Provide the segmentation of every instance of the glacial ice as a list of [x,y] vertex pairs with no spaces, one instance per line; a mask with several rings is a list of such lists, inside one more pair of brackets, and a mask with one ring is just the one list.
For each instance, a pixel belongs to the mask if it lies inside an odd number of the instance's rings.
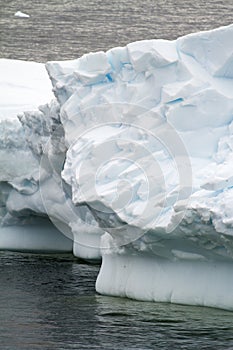
[[[0,162],[1,166],[0,177],[0,250],[55,252],[61,252],[72,251],[72,241],[66,237],[58,230],[54,226],[50,221],[43,213],[38,184],[38,174],[39,164],[36,152],[32,152],[29,146],[24,129],[17,116],[26,110],[31,110],[31,113],[36,113],[38,105],[46,103],[53,98],[50,82],[43,64],[13,60],[1,59],[0,62],[0,138]],[[39,216],[35,215],[35,211],[39,212],[38,207],[42,210]],[[34,125],[35,135],[37,134],[36,125]]]
[[16,178],[11,161],[6,167],[13,176],[4,180],[5,172],[1,173],[4,198],[5,222],[9,216],[27,216],[29,212],[36,216],[47,215],[58,229],[74,241],[73,250],[75,255],[94,260],[102,254],[102,265],[96,284],[97,291],[103,294],[147,300],[162,301],[233,309],[233,176],[232,172],[233,150],[233,25],[214,30],[184,36],[174,41],[160,40],[149,40],[133,43],[104,52],[91,53],[75,60],[47,63],[46,67],[52,83],[56,100],[39,108],[39,111],[27,112],[19,116],[19,132],[10,126],[4,129],[14,140],[19,139],[24,146],[17,148],[30,150],[28,157],[30,176],[26,177],[27,167],[19,167],[20,176]]
[[23,12],[19,11],[17,11],[14,15],[15,17],[24,18],[28,18],[31,16]]
[[[1,74],[0,93],[1,97],[0,108],[0,151],[1,171],[0,175],[1,203],[0,217],[1,221],[0,236],[0,249],[24,251],[51,252],[66,252],[73,251],[76,256],[90,260],[100,260],[99,240],[103,232],[98,226],[88,208],[75,208],[71,200],[64,191],[59,171],[64,161],[66,149],[64,142],[63,129],[60,122],[60,108],[54,97],[50,81],[43,64],[28,62],[8,60],[0,60],[0,70]],[[83,229],[88,234],[83,236]]]

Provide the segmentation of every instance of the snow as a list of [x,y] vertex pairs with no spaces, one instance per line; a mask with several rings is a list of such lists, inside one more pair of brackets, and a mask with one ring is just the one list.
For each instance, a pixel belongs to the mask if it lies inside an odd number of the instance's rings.
[[38,105],[47,103],[54,97],[52,91],[50,82],[45,69],[44,64],[33,62],[5,59],[1,58],[0,63],[0,120],[4,118],[11,119],[16,118],[18,113],[29,110],[33,110],[37,109]]
[[[148,40],[129,44],[125,47],[114,48],[106,52],[91,53],[75,60],[47,63],[46,67],[52,83],[56,100],[49,103],[48,94],[45,105],[36,110],[22,113],[15,129],[6,119],[0,137],[5,165],[1,175],[3,192],[3,224],[10,226],[25,217],[47,215],[58,229],[73,241],[73,254],[91,261],[102,257],[102,265],[96,284],[97,293],[134,298],[142,300],[162,301],[233,309],[232,287],[233,247],[233,177],[232,172],[233,150],[233,67],[233,25],[210,31],[188,35],[175,41],[159,40]],[[24,166],[12,166],[13,158],[7,163],[7,154],[13,146],[29,162]],[[3,139],[7,133],[9,142]]]

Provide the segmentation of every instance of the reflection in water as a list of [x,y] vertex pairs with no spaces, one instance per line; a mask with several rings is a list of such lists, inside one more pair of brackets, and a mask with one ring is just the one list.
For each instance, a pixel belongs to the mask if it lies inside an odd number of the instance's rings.
[[45,256],[10,253],[0,253],[0,279],[1,283],[0,296],[0,337],[1,349],[7,350],[36,349],[121,349],[188,349],[228,349],[233,346],[233,313],[215,309],[155,303],[141,302],[125,299],[101,296],[96,294],[94,287],[99,266],[85,264],[76,260],[71,256]]

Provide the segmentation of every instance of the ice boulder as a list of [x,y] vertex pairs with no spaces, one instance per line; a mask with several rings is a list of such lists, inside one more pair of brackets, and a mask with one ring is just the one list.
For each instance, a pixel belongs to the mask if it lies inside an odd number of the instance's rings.
[[175,41],[155,40],[138,42],[104,52],[91,53],[76,60],[64,62],[50,62],[46,65],[60,108],[60,118],[64,133],[64,143],[67,149],[61,176],[67,185],[73,205],[78,208],[87,207],[91,214],[106,233],[102,236],[101,247],[103,262],[96,284],[97,292],[104,294],[150,300],[209,306],[233,309],[233,177],[232,173],[233,149],[233,55],[233,25],[211,31],[188,35]]

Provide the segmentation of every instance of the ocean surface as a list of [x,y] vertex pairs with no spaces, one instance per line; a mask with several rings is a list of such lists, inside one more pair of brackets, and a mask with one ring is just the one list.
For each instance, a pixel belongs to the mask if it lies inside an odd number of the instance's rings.
[[[101,296],[95,293],[95,281],[100,266],[82,262],[69,255],[53,255],[49,256],[4,252],[0,252],[0,350],[28,350],[41,349],[45,350],[94,349],[165,349],[233,349],[233,313],[222,310],[156,303],[139,302],[131,300]],[[115,46],[121,46],[136,40],[156,38],[174,39],[181,35],[196,31],[210,29],[233,22],[233,1],[206,0],[143,0],[131,1],[119,0],[115,1],[103,0],[0,0],[0,57],[13,59],[34,60],[40,62],[55,60],[72,59],[90,51],[105,50]],[[15,18],[14,13],[19,10],[28,14],[30,18]]]
[[[117,0],[0,0],[0,57],[16,59],[32,60],[43,62],[50,60],[59,60],[77,58],[83,54],[91,51],[106,50],[116,46],[122,46],[132,41],[156,38],[175,39],[179,36],[192,32],[209,29],[233,23],[233,0],[227,0]],[[14,17],[15,12],[19,10],[30,15],[27,19]]]
[[45,350],[94,349],[107,349],[111,350],[134,349],[191,349],[195,350],[204,349],[233,349],[233,313],[216,309],[157,303],[139,302],[127,299],[101,296],[96,294],[94,287],[99,266],[87,264],[76,260],[71,256],[47,256],[12,253],[0,253],[0,350],[28,350],[41,349]]

